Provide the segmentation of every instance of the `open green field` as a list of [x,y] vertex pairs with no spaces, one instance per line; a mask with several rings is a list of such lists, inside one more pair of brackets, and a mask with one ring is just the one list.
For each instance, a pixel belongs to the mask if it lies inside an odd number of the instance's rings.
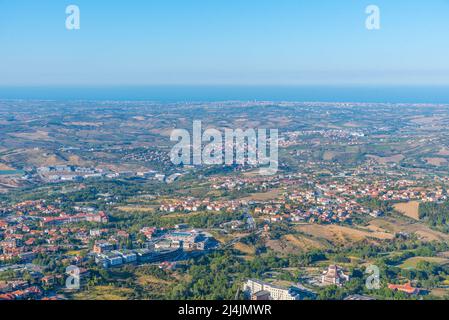
[[401,268],[408,269],[414,269],[416,268],[418,263],[422,261],[425,261],[433,263],[441,264],[445,264],[449,262],[449,259],[437,257],[413,257],[404,261],[400,266]]

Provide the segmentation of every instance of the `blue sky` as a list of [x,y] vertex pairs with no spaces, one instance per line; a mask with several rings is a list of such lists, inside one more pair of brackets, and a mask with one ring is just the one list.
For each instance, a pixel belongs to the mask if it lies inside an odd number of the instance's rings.
[[[367,84],[398,85],[408,84],[427,85],[449,85],[449,0],[256,0],[75,0],[71,1],[53,0],[0,0],[0,86],[109,85],[203,84],[262,85],[326,85]],[[65,29],[65,7],[70,4],[77,4],[81,12],[81,30],[69,31]],[[381,8],[381,30],[369,31],[365,28],[365,8],[372,3]]]

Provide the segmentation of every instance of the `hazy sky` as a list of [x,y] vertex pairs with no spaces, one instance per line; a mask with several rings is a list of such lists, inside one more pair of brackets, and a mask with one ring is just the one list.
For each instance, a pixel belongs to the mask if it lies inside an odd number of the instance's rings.
[[[308,84],[449,84],[449,0],[261,0],[80,0],[0,0],[0,85],[139,85],[162,84],[267,84],[287,85]],[[81,30],[70,31],[65,28],[65,8],[72,3],[78,5],[81,12]],[[381,30],[370,31],[365,28],[365,8],[372,3],[381,8]]]

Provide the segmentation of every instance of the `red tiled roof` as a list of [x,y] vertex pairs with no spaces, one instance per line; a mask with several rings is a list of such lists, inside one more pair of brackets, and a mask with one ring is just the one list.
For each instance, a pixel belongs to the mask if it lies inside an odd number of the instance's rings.
[[417,288],[412,287],[410,282],[407,283],[402,285],[390,284],[388,284],[388,288],[395,291],[399,291],[404,292],[410,294],[415,294],[419,292],[419,289]]
[[15,300],[15,296],[11,294],[1,294],[0,296],[0,300]]

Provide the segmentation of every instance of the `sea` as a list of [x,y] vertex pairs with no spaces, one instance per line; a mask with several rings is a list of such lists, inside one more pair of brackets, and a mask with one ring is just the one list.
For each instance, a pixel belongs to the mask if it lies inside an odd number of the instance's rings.
[[113,86],[69,87],[65,86],[41,87],[0,87],[0,100],[18,99],[33,100],[111,100],[172,102],[243,101],[278,101],[319,102],[356,102],[379,103],[421,103],[444,104],[449,103],[449,86],[211,86],[159,85],[161,86]]

